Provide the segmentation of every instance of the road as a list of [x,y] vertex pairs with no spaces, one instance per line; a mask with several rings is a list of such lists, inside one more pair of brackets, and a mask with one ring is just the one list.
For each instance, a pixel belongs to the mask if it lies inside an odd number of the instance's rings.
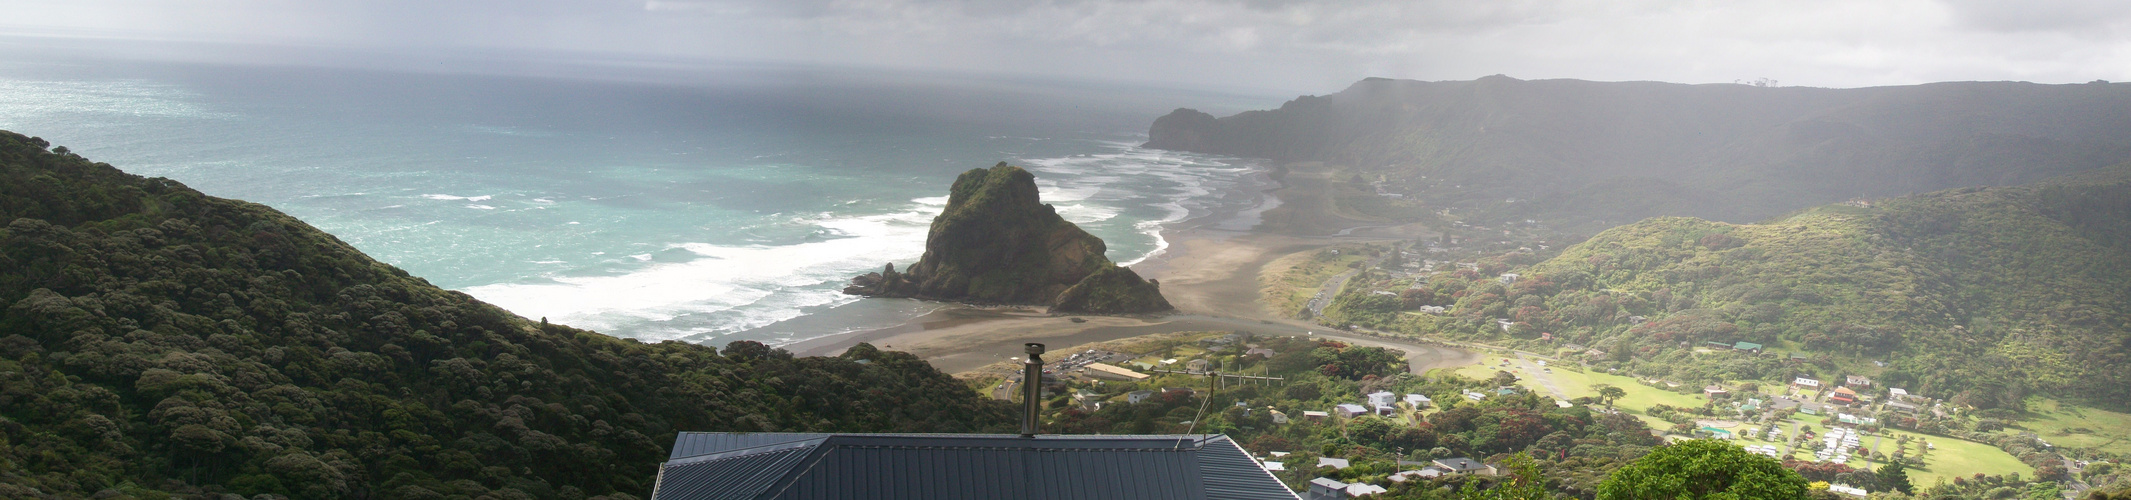
[[1562,390],[1558,387],[1544,367],[1537,365],[1532,359],[1532,354],[1519,351],[1513,351],[1524,369],[1537,381],[1550,392],[1555,399],[1564,401],[1569,399]]
[[[1348,281],[1359,274],[1362,270],[1376,267],[1386,258],[1396,252],[1400,252],[1406,246],[1406,242],[1398,242],[1393,244],[1391,252],[1376,256],[1367,260],[1362,267],[1343,272],[1330,278],[1321,286],[1319,291],[1311,300],[1307,306],[1312,318],[1320,316],[1323,310],[1337,295]],[[1377,226],[1363,226],[1367,227],[1379,227]]]

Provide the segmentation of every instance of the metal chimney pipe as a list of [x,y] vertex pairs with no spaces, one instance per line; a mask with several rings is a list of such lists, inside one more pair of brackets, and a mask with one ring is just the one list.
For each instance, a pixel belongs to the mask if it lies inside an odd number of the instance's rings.
[[1025,348],[1026,358],[1024,362],[1023,396],[1024,402],[1024,416],[1021,428],[1021,437],[1034,438],[1038,432],[1038,421],[1041,405],[1043,361],[1040,356],[1045,350],[1045,345],[1040,343],[1026,343]]

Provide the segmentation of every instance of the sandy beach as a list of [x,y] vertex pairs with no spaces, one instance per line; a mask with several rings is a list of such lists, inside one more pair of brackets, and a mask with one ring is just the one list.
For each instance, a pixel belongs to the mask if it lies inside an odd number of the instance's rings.
[[[1268,263],[1284,255],[1335,244],[1414,237],[1415,228],[1371,226],[1361,221],[1339,229],[1331,236],[1302,236],[1230,229],[1241,219],[1254,220],[1260,209],[1220,212],[1174,224],[1161,232],[1169,247],[1163,252],[1132,267],[1144,277],[1159,280],[1164,296],[1178,309],[1174,314],[1148,317],[1048,316],[1040,307],[1012,308],[950,305],[899,326],[807,340],[782,347],[797,355],[833,355],[863,341],[880,348],[914,353],[945,372],[958,373],[1021,355],[1022,343],[1039,342],[1058,348],[1158,333],[1236,329],[1262,335],[1312,335],[1402,350],[1415,371],[1466,365],[1478,359],[1467,351],[1410,341],[1333,331],[1323,326],[1282,318],[1264,309],[1260,299],[1259,276]],[[1281,203],[1268,192],[1259,206]]]

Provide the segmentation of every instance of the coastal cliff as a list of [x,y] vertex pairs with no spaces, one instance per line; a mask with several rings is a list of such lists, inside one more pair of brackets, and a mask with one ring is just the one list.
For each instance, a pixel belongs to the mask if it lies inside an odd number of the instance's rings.
[[1055,304],[1049,309],[1050,313],[1109,314],[1160,311],[1174,309],[1160,293],[1158,282],[1144,279],[1127,267],[1112,266],[1091,274],[1059,295]]
[[[844,293],[882,297],[903,297],[991,304],[1055,304],[1069,288],[1084,287],[1081,293],[1097,297],[1133,297],[1136,307],[1117,308],[1106,305],[1075,311],[1097,313],[1138,313],[1170,309],[1157,290],[1128,270],[1118,276],[1118,267],[1104,256],[1106,247],[1102,240],[1060,217],[1052,206],[1041,203],[1032,173],[1002,162],[989,169],[974,169],[959,176],[953,184],[947,207],[933,221],[920,262],[898,273],[892,263],[879,272],[856,277]],[[1089,283],[1091,276],[1105,277]]]

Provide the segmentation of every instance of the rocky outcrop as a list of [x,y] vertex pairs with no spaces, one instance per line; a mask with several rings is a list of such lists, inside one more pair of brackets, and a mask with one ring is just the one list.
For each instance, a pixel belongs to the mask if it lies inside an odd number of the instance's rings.
[[1144,280],[1129,268],[1113,266],[1090,275],[1063,292],[1048,312],[1056,314],[1132,314],[1166,311],[1174,309],[1160,293],[1159,283],[1153,280]]
[[[1119,268],[1106,258],[1104,242],[1060,217],[1051,206],[1041,203],[1032,173],[1003,162],[989,169],[974,169],[959,176],[953,185],[947,206],[933,222],[921,261],[899,273],[891,263],[881,271],[854,278],[844,293],[884,297],[905,297],[990,304],[1052,305],[1068,289],[1084,283],[1090,276]],[[1143,297],[1140,291],[1111,291],[1106,288],[1125,281],[1112,278],[1090,288],[1098,296]],[[1145,285],[1134,273],[1130,280]]]
[[1197,110],[1186,108],[1180,108],[1155,120],[1149,130],[1150,140],[1143,144],[1145,148],[1211,153],[1214,148],[1211,141],[1216,133],[1217,119],[1212,115]]

